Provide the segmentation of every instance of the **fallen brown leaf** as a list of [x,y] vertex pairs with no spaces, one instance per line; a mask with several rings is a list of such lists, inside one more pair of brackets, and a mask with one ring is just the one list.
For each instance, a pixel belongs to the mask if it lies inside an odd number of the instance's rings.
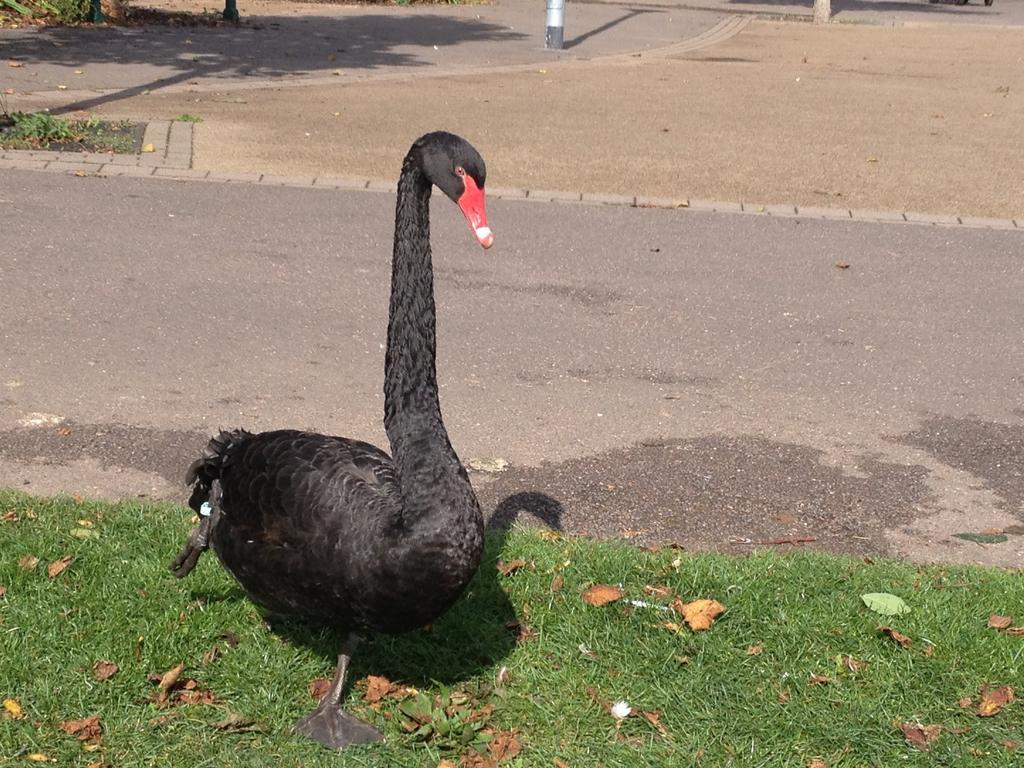
[[854,672],[858,671],[865,666],[865,662],[848,655],[842,655],[842,663],[849,671]]
[[746,653],[749,656],[754,656],[763,654],[763,645],[760,643],[747,646]]
[[622,590],[614,586],[602,584],[598,584],[591,587],[584,592],[582,596],[584,602],[591,606],[598,607],[614,602],[620,599],[624,594]]
[[221,651],[220,646],[215,644],[211,649],[203,654],[202,659],[202,663],[205,665],[209,664],[217,660],[221,655]]
[[558,758],[554,758],[554,768],[570,768],[570,766],[564,761]]
[[790,699],[790,695],[788,691],[782,690],[784,691],[779,691],[776,697],[778,703],[783,704],[787,703]]
[[187,687],[183,690],[176,691],[173,696],[174,704],[203,705],[213,704],[218,700],[212,691],[194,688],[196,684],[194,680],[188,682],[194,685]]
[[458,768],[455,764],[448,760],[445,759],[437,764],[436,768]]
[[119,667],[113,662],[104,660],[99,660],[94,663],[93,670],[94,676],[96,680],[101,681],[107,680],[119,671]]
[[497,571],[504,576],[509,576],[527,566],[527,561],[520,559],[516,559],[508,562],[500,561],[497,562],[496,567]]
[[6,595],[7,591],[7,587],[0,585],[0,598],[4,597]]
[[521,752],[522,747],[517,737],[516,730],[510,731],[500,731],[494,734],[488,745],[488,752],[492,759],[497,763],[505,762],[514,758]]
[[102,735],[102,726],[98,715],[94,715],[78,720],[69,720],[61,722],[58,727],[70,735],[77,736],[80,741],[87,742],[94,742],[100,739]]
[[550,589],[551,593],[556,593],[560,591],[564,584],[564,578],[560,575],[555,575],[551,582]]
[[909,649],[912,643],[912,639],[909,637],[900,633],[891,627],[887,626],[880,626],[875,629],[885,635],[904,648]]
[[908,743],[922,751],[928,751],[933,742],[937,739],[942,730],[942,726],[934,724],[930,725],[922,725],[914,723],[900,723],[899,728],[903,733]]
[[7,522],[16,522],[18,519],[17,514],[12,510],[6,512],[0,517],[0,521]]
[[385,677],[381,676],[370,675],[366,679],[366,690],[364,694],[364,699],[367,703],[374,704],[378,703],[389,695],[398,687]]
[[997,743],[1009,750],[1014,751],[1020,746],[1020,743],[1014,740],[1008,739],[1001,739],[997,741]]
[[681,625],[675,622],[667,621],[666,622],[662,622],[660,626],[663,628],[673,632],[677,632],[682,629]]
[[3,719],[13,719],[15,720],[22,719],[26,716],[23,709],[17,701],[13,699],[8,698],[3,700]]
[[835,267],[838,269],[844,270],[849,268],[850,264],[849,263],[840,261],[835,263]]
[[823,760],[819,758],[815,758],[807,763],[807,768],[828,768],[827,763]]
[[19,567],[25,570],[31,570],[35,569],[39,562],[39,558],[33,555],[23,555],[17,562]]
[[327,678],[320,677],[310,680],[308,686],[308,690],[311,697],[317,700],[322,699],[327,693],[330,688],[331,680]]
[[677,598],[673,603],[673,608],[680,613],[693,631],[701,631],[709,629],[719,615],[725,611],[725,606],[712,599],[701,599],[688,603],[683,603]]
[[180,663],[160,675],[158,683],[158,690],[165,694],[174,687],[185,668],[185,663]]
[[53,579],[60,575],[73,561],[74,557],[71,555],[67,555],[50,563],[47,567],[48,578]]
[[1024,635],[1024,626],[1014,626],[1009,628],[1005,630],[1006,634],[1017,636],[1021,636]]
[[1004,616],[993,614],[988,618],[987,627],[997,629],[1007,629],[1012,623],[1012,618],[1008,616]]
[[640,713],[643,718],[655,728],[662,737],[667,737],[668,733],[664,726],[660,722],[661,713],[654,711],[641,711]]
[[827,676],[815,674],[811,674],[808,680],[808,685],[822,685],[832,683],[834,682],[833,678]]
[[990,689],[987,685],[981,687],[980,692],[981,696],[977,710],[978,715],[984,717],[988,717],[996,715],[1007,705],[1014,701],[1014,692],[1012,687],[1008,685],[1004,685],[994,689]]
[[973,702],[970,697],[964,697],[958,700],[958,706],[963,709],[964,708],[968,708],[972,706]]
[[517,643],[522,643],[526,642],[534,637],[536,633],[529,625],[516,621],[511,621],[505,624],[507,630],[514,633],[516,636]]

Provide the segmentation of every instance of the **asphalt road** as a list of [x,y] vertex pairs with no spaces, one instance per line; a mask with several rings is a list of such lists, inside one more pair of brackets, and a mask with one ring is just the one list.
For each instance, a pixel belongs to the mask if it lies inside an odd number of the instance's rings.
[[[482,252],[455,209],[443,197],[434,204],[434,251],[439,311],[439,371],[446,424],[463,460],[500,456],[512,464],[503,474],[473,472],[485,507],[507,516],[524,506],[572,531],[735,551],[793,538],[833,550],[1020,566],[1024,527],[1024,354],[1020,298],[1024,293],[1024,240],[1020,232],[496,200],[488,207],[497,245]],[[30,491],[182,498],[181,474],[217,427],[308,427],[383,443],[381,388],[393,206],[391,194],[6,171],[0,183],[0,484]],[[983,545],[950,537],[952,533],[1006,529],[1006,543]]]

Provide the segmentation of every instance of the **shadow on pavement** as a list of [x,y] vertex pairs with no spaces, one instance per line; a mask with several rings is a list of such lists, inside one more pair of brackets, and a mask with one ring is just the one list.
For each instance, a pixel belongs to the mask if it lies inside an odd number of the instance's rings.
[[422,53],[473,43],[520,40],[528,36],[503,26],[476,20],[437,15],[398,16],[380,14],[343,16],[257,17],[235,24],[223,23],[209,26],[81,27],[50,27],[37,30],[20,30],[4,39],[4,58],[32,64],[84,69],[118,66],[129,73],[131,67],[145,66],[153,74],[105,94],[52,110],[62,112],[89,109],[156,89],[204,78],[232,79],[322,75],[345,70],[372,70],[384,67],[417,68],[433,64]]

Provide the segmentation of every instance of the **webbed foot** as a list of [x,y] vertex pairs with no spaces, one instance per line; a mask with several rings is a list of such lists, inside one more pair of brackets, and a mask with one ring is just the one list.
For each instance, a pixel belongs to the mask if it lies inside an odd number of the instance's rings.
[[294,728],[296,732],[334,749],[340,750],[351,745],[375,742],[383,740],[383,733],[371,725],[345,712],[326,696],[316,710],[296,723]]

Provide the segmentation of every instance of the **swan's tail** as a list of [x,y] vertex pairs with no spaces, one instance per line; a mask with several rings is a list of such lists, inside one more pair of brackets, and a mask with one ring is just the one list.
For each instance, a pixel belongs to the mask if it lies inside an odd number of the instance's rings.
[[200,523],[191,531],[186,545],[171,564],[171,572],[179,578],[188,575],[196,565],[200,556],[209,546],[211,534],[219,521],[221,510],[221,487],[220,480],[223,470],[228,464],[231,451],[235,446],[251,437],[251,433],[239,429],[230,432],[222,431],[207,444],[202,457],[191,464],[186,475],[186,484],[193,487],[188,504],[200,517]]

